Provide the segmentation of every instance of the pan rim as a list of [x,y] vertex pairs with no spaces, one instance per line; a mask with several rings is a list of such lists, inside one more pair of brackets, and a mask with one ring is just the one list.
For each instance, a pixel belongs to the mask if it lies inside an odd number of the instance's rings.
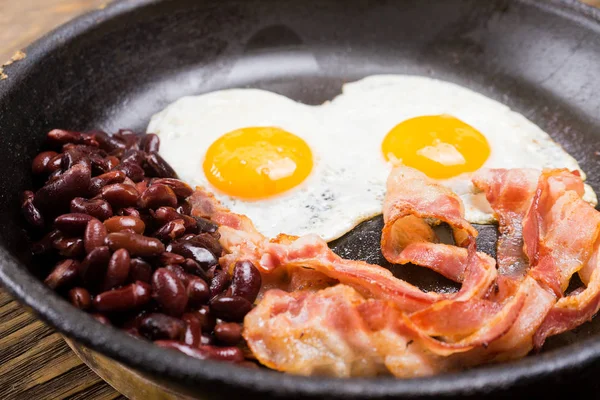
[[[509,387],[526,381],[539,380],[563,369],[582,369],[600,358],[600,338],[590,338],[550,352],[512,362],[454,373],[405,380],[388,377],[346,379],[287,375],[268,370],[253,370],[213,361],[201,361],[133,338],[113,328],[102,325],[84,313],[78,311],[32,276],[3,246],[0,250],[0,280],[12,295],[35,312],[38,317],[62,333],[89,348],[128,366],[160,376],[166,376],[177,381],[219,383],[268,393],[319,396],[335,395],[357,398],[369,398],[395,396],[442,396],[468,394],[482,394]],[[27,75],[28,70],[45,57],[59,50],[66,40],[75,40],[98,25],[137,9],[160,3],[165,0],[119,1],[83,15],[49,33],[26,48],[27,57],[7,68],[8,78],[0,82],[0,98],[9,95]],[[566,18],[586,19],[600,29],[600,11],[575,0],[512,0],[517,3],[535,6]]]

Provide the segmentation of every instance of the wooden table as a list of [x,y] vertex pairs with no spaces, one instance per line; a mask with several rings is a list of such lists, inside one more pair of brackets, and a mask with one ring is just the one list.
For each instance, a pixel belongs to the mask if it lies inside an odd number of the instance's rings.
[[[27,312],[5,292],[0,288],[0,400],[19,399],[33,400],[44,399],[77,399],[94,400],[125,399],[121,395],[92,372],[68,347],[59,334]],[[53,28],[86,11],[106,5],[107,0],[0,0],[0,64],[11,57],[15,51],[24,47],[30,42]],[[600,6],[600,0],[581,0],[587,3]]]

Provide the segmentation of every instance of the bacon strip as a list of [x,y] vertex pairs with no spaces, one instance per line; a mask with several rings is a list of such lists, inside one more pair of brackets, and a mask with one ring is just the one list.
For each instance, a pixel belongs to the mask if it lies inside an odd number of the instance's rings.
[[500,274],[515,277],[523,277],[530,265],[523,250],[522,221],[529,208],[536,189],[540,171],[531,169],[485,169],[477,172],[472,179],[475,186],[484,192],[488,201],[493,209],[499,222],[500,236],[497,243],[497,262]]
[[390,372],[399,377],[410,377],[428,375],[439,372],[440,365],[434,356],[422,349],[402,326],[402,312],[389,302],[378,300],[365,300],[356,290],[344,285],[338,285],[318,292],[302,292],[288,293],[277,290],[270,290],[259,305],[246,316],[244,323],[244,337],[253,353],[261,363],[273,369],[305,375],[331,375],[340,377],[361,376],[372,376],[386,372]]
[[460,199],[455,193],[429,178],[421,172],[409,167],[397,167],[392,170],[387,182],[387,192],[383,206],[384,227],[382,232],[381,249],[384,256],[389,262],[397,264],[401,253],[409,244],[423,242],[436,242],[437,238],[429,223],[446,222],[453,230],[455,242],[460,246],[468,245],[470,238],[476,237],[478,233],[464,218],[464,208]]

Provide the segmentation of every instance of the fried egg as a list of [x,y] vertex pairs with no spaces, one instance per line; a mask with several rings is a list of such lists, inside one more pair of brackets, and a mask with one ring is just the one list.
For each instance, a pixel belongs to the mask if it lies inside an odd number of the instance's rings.
[[[578,171],[585,177],[574,158],[537,126],[505,105],[458,85],[425,77],[394,75],[378,75],[344,85],[341,95],[319,106],[307,106],[275,93],[254,89],[230,89],[180,99],[152,117],[147,131],[158,134],[161,140],[160,152],[184,180],[210,189],[229,208],[252,219],[259,231],[270,237],[283,232],[294,235],[316,233],[328,241],[340,237],[361,222],[381,213],[387,178],[392,166],[400,163],[418,169],[456,192],[463,199],[467,221],[483,224],[494,222],[493,213],[483,194],[476,191],[470,179],[472,173],[481,168],[566,168]],[[585,199],[595,205],[597,201],[593,191],[587,184]]]

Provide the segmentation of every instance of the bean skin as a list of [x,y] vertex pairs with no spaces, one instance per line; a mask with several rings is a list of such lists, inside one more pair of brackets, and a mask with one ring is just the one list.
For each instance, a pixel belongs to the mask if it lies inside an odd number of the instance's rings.
[[90,215],[82,213],[70,213],[61,215],[55,219],[54,224],[56,228],[66,235],[75,236],[81,236],[85,231],[89,221],[94,218]]
[[210,286],[210,298],[214,297],[220,294],[225,291],[229,284],[229,275],[224,271],[220,270],[215,273],[215,275],[211,281]]
[[192,211],[192,207],[189,201],[185,200],[178,201],[178,205],[176,209],[177,212],[183,215],[190,215]]
[[221,322],[215,326],[214,330],[214,334],[217,340],[221,343],[228,345],[233,346],[239,343],[242,339],[242,328],[240,324],[236,323],[231,323]]
[[173,253],[167,252],[163,252],[160,256],[159,260],[161,264],[166,266],[167,265],[177,264],[177,265],[181,264],[185,262],[185,258],[183,256]]
[[159,268],[154,273],[152,279],[152,296],[166,314],[173,316],[180,316],[184,311],[188,301],[184,284],[173,272],[165,268]]
[[142,318],[139,325],[139,332],[144,336],[151,340],[158,340],[162,339],[173,340],[180,340],[183,336],[187,325],[181,320],[164,314],[156,313],[151,313]]
[[155,152],[159,152],[160,141],[159,137],[155,134],[146,134],[142,139],[140,145],[143,151],[147,153]]
[[93,131],[96,140],[99,144],[100,148],[110,153],[116,150],[125,148],[125,143],[112,136],[111,136],[104,132],[100,131]]
[[130,256],[126,249],[117,249],[112,255],[109,261],[103,285],[103,290],[106,291],[119,286],[125,283],[129,275],[130,269]]
[[80,271],[81,278],[88,288],[91,287],[96,288],[101,284],[105,276],[110,256],[110,252],[107,246],[101,246],[90,251],[81,264]]
[[122,183],[126,179],[126,174],[122,171],[117,170],[104,173],[91,179],[90,188],[91,194],[95,196],[101,192],[103,187],[112,184]]
[[211,312],[218,318],[228,321],[242,321],[244,317],[252,308],[252,304],[244,298],[239,296],[230,296],[222,294],[211,299],[210,304]]
[[62,256],[70,258],[79,258],[85,255],[84,243],[81,238],[70,238],[60,235],[53,240],[52,245]]
[[160,225],[164,225],[171,221],[180,219],[184,221],[184,224],[186,232],[197,232],[197,227],[196,220],[189,216],[178,213],[174,208],[170,207],[160,207],[153,212],[152,213],[153,216]]
[[151,265],[145,261],[139,258],[133,258],[130,262],[130,267],[128,279],[129,282],[141,281],[146,283],[150,283],[152,278],[153,273]]
[[146,257],[157,256],[165,251],[165,245],[157,239],[133,233],[125,232],[115,232],[107,235],[106,242],[110,249],[114,251],[118,250],[119,248],[123,248],[127,249],[130,255],[135,257],[136,256]]
[[54,290],[67,288],[73,285],[77,282],[80,266],[78,261],[71,259],[67,259],[59,262],[54,268],[44,281],[47,286]]
[[155,209],[163,206],[168,207],[177,207],[177,198],[174,191],[168,186],[163,184],[158,185],[152,185],[147,188],[142,194],[140,198],[140,207],[145,208]]
[[100,312],[121,312],[136,309],[148,303],[151,299],[151,286],[142,282],[136,282],[119,289],[116,289],[104,292],[96,296],[93,301],[94,310],[95,309]]
[[184,313],[181,318],[186,324],[183,340],[184,343],[193,347],[197,347],[201,344],[202,330],[199,318],[193,313]]
[[130,229],[138,234],[143,234],[145,229],[145,224],[140,218],[132,216],[116,216],[108,219],[104,221],[104,225],[109,233],[123,231],[121,230]]
[[197,223],[198,228],[200,232],[210,233],[214,233],[218,231],[218,225],[209,220],[205,218],[193,216]]
[[146,156],[146,163],[151,174],[163,178],[179,178],[175,172],[169,164],[156,152],[149,152]]
[[177,277],[182,283],[186,288],[190,279],[191,278],[195,278],[185,273],[184,269],[179,265],[171,264],[173,265],[166,265],[164,268],[174,273]]
[[252,303],[254,302],[261,288],[261,282],[262,282],[260,273],[251,261],[238,261],[235,265],[233,272],[232,282],[230,287],[232,296],[240,296],[245,298]]
[[214,328],[216,324],[216,320],[215,316],[211,312],[209,306],[202,306],[194,313],[198,318],[200,322],[202,331],[205,332],[211,332]]
[[109,202],[113,208],[120,208],[134,206],[137,204],[139,198],[139,194],[134,186],[124,183],[114,184],[108,185],[102,188],[101,192],[102,198]]
[[193,194],[193,189],[186,183],[180,180],[171,178],[161,178],[153,181],[151,185],[156,185],[163,184],[168,186],[171,188],[178,198],[183,199],[187,198]]
[[198,277],[190,277],[187,284],[186,290],[188,298],[188,304],[192,307],[198,307],[207,303],[210,298],[210,290],[208,284],[202,279]]
[[30,191],[25,191],[23,194],[23,198],[21,207],[22,213],[26,220],[31,226],[35,228],[40,229],[44,227],[44,217],[34,204],[33,202],[34,198],[34,193]]
[[126,161],[122,161],[116,168],[126,174],[132,181],[137,183],[142,181],[144,177],[144,171],[141,166],[133,162]]
[[205,271],[201,268],[199,264],[193,260],[188,258],[184,260],[181,264],[181,265],[185,271],[189,274],[200,277],[202,279],[208,283],[209,279]]
[[171,252],[182,255],[187,258],[190,258],[197,262],[205,270],[212,266],[217,265],[218,261],[217,257],[209,250],[198,243],[188,240],[186,241],[171,242],[172,248]]
[[91,297],[89,292],[85,288],[77,287],[70,290],[68,294],[70,302],[76,307],[82,310],[88,310],[91,306]]
[[112,208],[108,202],[102,199],[96,199],[88,200],[80,197],[76,197],[71,201],[70,206],[71,213],[81,213],[88,214],[102,221],[112,216],[113,212]]
[[154,235],[158,238],[165,241],[173,240],[178,238],[185,234],[186,229],[185,227],[185,223],[183,219],[178,219],[169,222],[156,231]]
[[34,159],[32,163],[32,170],[33,174],[39,175],[51,172],[48,167],[52,159],[58,155],[58,153],[51,151],[45,151],[38,154]]
[[88,223],[84,233],[84,243],[85,249],[88,254],[93,250],[105,244],[105,240],[107,236],[107,232],[106,228],[102,222],[97,219],[93,218]]
[[57,215],[69,208],[69,204],[73,198],[80,196],[84,197],[89,193],[89,189],[91,177],[91,171],[89,167],[83,164],[79,164],[74,166],[51,182],[42,187],[36,193],[33,202],[36,207],[45,215]]

